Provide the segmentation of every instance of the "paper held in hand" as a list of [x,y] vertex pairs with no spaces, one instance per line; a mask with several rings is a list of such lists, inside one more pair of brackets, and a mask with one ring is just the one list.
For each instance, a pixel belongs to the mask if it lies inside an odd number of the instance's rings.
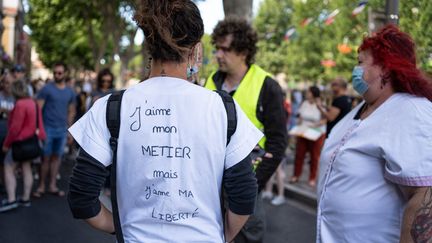
[[299,125],[300,126],[295,126],[289,131],[289,135],[292,135],[302,137],[309,140],[315,141],[319,138],[321,137],[324,132],[323,127],[310,128],[310,127]]

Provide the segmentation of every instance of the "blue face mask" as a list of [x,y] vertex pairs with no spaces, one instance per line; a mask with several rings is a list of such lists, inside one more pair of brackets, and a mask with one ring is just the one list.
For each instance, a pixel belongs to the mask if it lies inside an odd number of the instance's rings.
[[363,79],[364,69],[360,66],[355,66],[352,72],[352,79],[353,89],[358,93],[361,95],[364,95],[368,89],[369,87],[365,80]]

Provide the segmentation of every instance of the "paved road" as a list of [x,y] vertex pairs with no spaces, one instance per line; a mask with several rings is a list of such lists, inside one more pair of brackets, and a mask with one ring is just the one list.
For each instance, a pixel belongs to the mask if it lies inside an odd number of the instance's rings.
[[[86,243],[115,242],[114,237],[94,230],[82,221],[74,220],[69,210],[67,202],[65,197],[61,198],[51,195],[45,195],[40,199],[34,199],[30,208],[20,208],[16,210],[0,214],[0,243],[72,243],[81,242]],[[286,204],[276,207],[267,203],[266,207],[268,220],[267,225],[266,243],[303,243],[314,242],[315,236],[315,214],[313,210],[293,201],[288,201]],[[66,189],[68,175],[71,169],[71,162],[66,161],[63,165],[62,176],[60,183],[61,188]],[[1,199],[6,195],[0,195]]]

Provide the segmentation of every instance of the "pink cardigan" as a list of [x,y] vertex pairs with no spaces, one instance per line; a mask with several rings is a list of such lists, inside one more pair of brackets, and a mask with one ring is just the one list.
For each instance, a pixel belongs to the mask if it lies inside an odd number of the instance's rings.
[[[13,142],[20,141],[29,138],[35,134],[36,126],[36,112],[35,101],[30,98],[24,98],[16,101],[16,103],[13,109],[9,115],[8,124],[8,132],[3,145],[4,146],[9,148]],[[38,104],[39,114],[38,112],[39,126],[39,133],[38,135],[39,139],[43,140],[47,137],[44,129],[41,109]]]

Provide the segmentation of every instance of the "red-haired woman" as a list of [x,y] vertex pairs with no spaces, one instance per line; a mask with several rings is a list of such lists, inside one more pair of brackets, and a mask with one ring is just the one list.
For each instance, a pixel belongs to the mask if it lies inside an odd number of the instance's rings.
[[354,68],[352,80],[354,89],[363,97],[364,101],[348,114],[335,126],[325,144],[320,159],[320,176],[318,189],[319,201],[317,242],[426,242],[432,238],[432,102],[432,86],[431,79],[425,76],[416,66],[415,44],[411,38],[394,26],[389,25],[371,37],[365,38],[359,49],[359,66]]

